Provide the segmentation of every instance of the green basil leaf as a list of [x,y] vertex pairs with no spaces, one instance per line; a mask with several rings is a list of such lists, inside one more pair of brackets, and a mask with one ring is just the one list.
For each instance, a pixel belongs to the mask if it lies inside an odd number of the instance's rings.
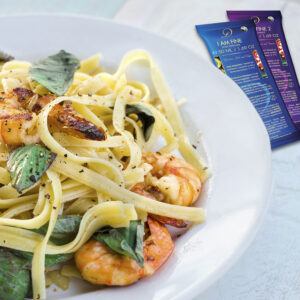
[[35,80],[55,94],[61,96],[65,94],[68,90],[72,83],[75,71],[79,68],[80,64],[79,60],[72,54],[62,50],[60,52],[54,55],[46,57],[35,63],[33,63],[29,71],[29,75]]
[[12,181],[12,186],[17,189],[19,193],[35,184],[39,180],[49,167],[55,158],[57,154],[51,153],[46,147],[36,144],[38,145],[31,145],[17,148],[12,151],[9,155],[7,163],[7,167]]
[[31,282],[30,275],[30,271],[28,268],[28,264],[27,260],[16,256],[6,249],[4,248],[0,248],[0,299],[5,300],[23,300],[26,296],[30,288]]
[[46,254],[45,259],[45,265],[46,267],[50,267],[59,263],[64,262],[69,260],[73,257],[73,253],[69,253],[67,254],[62,254],[50,255]]
[[[0,299],[17,299],[32,298],[32,287],[30,274],[32,265],[33,253],[11,249],[5,248],[0,248]],[[68,254],[45,255],[45,267],[50,267],[59,263],[64,262],[70,260],[73,256],[73,252]],[[21,268],[18,263],[17,268],[19,272],[16,274],[2,275],[1,270],[8,270],[1,264],[2,260],[8,258],[9,258],[11,264],[16,265],[16,262],[21,262]],[[5,282],[13,287],[9,290],[6,286],[2,286],[2,281]],[[24,275],[27,276],[29,274],[29,282],[26,277],[24,280]],[[11,275],[14,280],[12,286],[11,281]],[[21,289],[22,293],[19,293]],[[13,293],[11,294],[12,289]],[[5,293],[3,292],[5,289]]]
[[[46,254],[45,257],[45,267],[50,267],[56,264],[67,261],[73,257],[73,254],[71,253],[67,254],[62,254],[50,255]],[[15,255],[24,259],[27,260],[29,268],[30,269],[33,256],[33,253],[29,252],[16,250],[10,249]]]
[[136,260],[141,267],[145,266],[144,265],[143,248],[143,243],[144,227],[141,221],[130,221],[130,226],[121,228],[113,228],[107,227],[102,229],[95,233],[93,237],[100,242],[105,244],[113,250],[121,254],[132,258]]
[[155,119],[151,111],[142,105],[140,104],[127,104],[126,107],[126,115],[130,117],[130,115],[136,115],[138,119],[142,124],[142,128],[143,134],[145,141],[148,141],[150,137],[152,132]]
[[[77,215],[68,215],[66,216],[58,216],[56,223],[51,235],[50,240],[52,242],[57,245],[63,245],[68,243],[72,241],[76,236],[78,232],[80,224],[82,217]],[[31,229],[33,230],[30,230],[43,235],[47,235],[46,234],[48,227],[48,223],[47,223],[38,229]]]
[[14,59],[14,57],[2,51],[0,51],[0,63],[2,63],[10,61]]

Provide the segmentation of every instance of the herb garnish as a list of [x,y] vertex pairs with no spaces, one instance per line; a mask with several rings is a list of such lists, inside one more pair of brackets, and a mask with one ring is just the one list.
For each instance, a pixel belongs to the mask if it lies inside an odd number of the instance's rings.
[[7,168],[10,173],[13,188],[16,188],[19,193],[35,184],[39,180],[49,167],[55,158],[57,154],[52,153],[45,147],[41,145],[37,144],[17,148],[12,151],[9,155],[7,163]]
[[148,141],[151,135],[155,119],[151,111],[142,105],[140,104],[127,104],[126,107],[126,115],[130,117],[130,115],[136,115],[138,119],[141,123],[141,127],[143,132],[143,134],[145,141]]
[[136,260],[141,267],[144,266],[143,245],[144,226],[141,221],[130,221],[129,227],[115,228],[107,227],[102,229],[95,233],[93,237],[100,242],[104,243],[113,250],[119,253],[130,257]]
[[16,256],[7,249],[5,248],[0,248],[0,299],[7,300],[23,300],[26,296],[29,291],[30,287],[30,272],[28,268],[27,260]]
[[29,71],[29,75],[35,80],[48,89],[53,93],[59,96],[64,95],[68,90],[72,83],[75,71],[79,68],[80,64],[78,59],[74,55],[63,50],[60,51],[60,52],[54,55],[45,58],[33,64]]
[[[70,242],[74,239],[78,232],[80,223],[82,219],[82,217],[77,215],[67,215],[65,216],[58,216],[53,230],[50,239],[50,241],[57,245],[62,245],[66,244]],[[46,235],[48,228],[48,223],[47,223],[38,229],[31,229],[33,230],[30,230],[43,235]]]

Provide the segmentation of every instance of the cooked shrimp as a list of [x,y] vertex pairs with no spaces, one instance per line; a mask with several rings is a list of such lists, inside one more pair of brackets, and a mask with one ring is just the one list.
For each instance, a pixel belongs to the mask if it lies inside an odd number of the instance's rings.
[[[9,145],[33,144],[40,141],[37,131],[37,115],[45,105],[55,99],[55,95],[38,95],[27,89],[23,88],[17,88],[6,94],[4,92],[0,93],[0,124],[1,128],[0,133],[0,140]],[[105,139],[105,134],[103,130],[79,115],[72,107],[70,103],[69,103],[55,105],[49,114],[48,120],[50,129],[52,131],[58,130],[74,136],[96,140],[101,140]]]
[[[187,225],[183,220],[179,219],[172,218],[164,216],[154,215],[156,214],[150,214],[151,217],[159,222],[163,224],[165,224],[178,228],[183,228],[187,227]],[[134,186],[131,190],[131,191],[146,197],[150,198],[154,200],[156,200],[158,199],[154,196],[159,192],[155,191],[155,193],[151,193],[147,191],[146,192],[144,181],[143,183],[139,183]]]
[[76,264],[84,279],[94,284],[117,285],[128,285],[137,281],[140,277],[141,268],[135,260],[129,257],[117,253],[104,244],[100,243],[94,239],[89,240],[83,247],[76,252],[75,257]]
[[174,244],[170,235],[166,227],[149,217],[148,220],[148,225],[151,233],[144,243],[143,253],[145,261],[144,267],[142,269],[135,260],[126,256],[116,253],[104,244],[100,243],[93,239],[92,239],[76,252],[75,257],[76,264],[81,273],[82,277],[86,280],[94,284],[117,285],[122,286],[131,284],[143,277],[152,275],[157,270],[164,264],[172,253],[174,248]]
[[201,183],[200,176],[197,170],[190,164],[181,159],[169,154],[162,154],[158,152],[151,152],[143,154],[143,161],[151,165],[152,169],[145,177],[145,181],[134,186],[131,190],[136,193],[156,199],[156,200],[172,204],[184,206],[190,206],[198,199],[201,189]]

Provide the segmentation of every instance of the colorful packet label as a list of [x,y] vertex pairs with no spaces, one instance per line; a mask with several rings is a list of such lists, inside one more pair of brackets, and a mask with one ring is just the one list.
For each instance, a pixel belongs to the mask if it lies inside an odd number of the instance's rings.
[[287,66],[288,65],[287,62],[283,48],[282,44],[280,39],[276,39],[276,43],[278,50],[281,60],[283,66]]
[[285,106],[263,53],[257,38],[255,25],[252,20],[245,20],[243,21],[227,22],[203,25],[197,25],[196,28],[199,35],[205,42],[214,63],[223,73],[225,73],[235,81],[246,94],[262,118],[269,134],[272,149],[300,139],[300,133],[293,123]]
[[257,50],[253,50],[253,52],[252,52],[258,67],[261,74],[262,78],[267,78],[267,75],[265,71],[264,67],[262,63],[258,53]]
[[230,21],[252,19],[256,26],[257,36],[266,59],[271,70],[282,97],[290,115],[297,128],[300,129],[300,89],[298,80],[285,37],[282,25],[282,16],[280,11],[227,11],[227,14]]

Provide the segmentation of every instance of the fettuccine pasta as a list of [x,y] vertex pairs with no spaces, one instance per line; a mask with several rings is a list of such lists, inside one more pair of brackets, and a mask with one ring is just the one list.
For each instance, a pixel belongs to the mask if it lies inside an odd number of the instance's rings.
[[[0,175],[0,243],[1,247],[33,254],[31,271],[34,299],[44,299],[46,295],[45,260],[47,255],[64,255],[76,253],[101,228],[108,226],[115,228],[128,227],[131,221],[139,220],[143,223],[147,221],[147,216],[156,216],[174,220],[183,220],[198,223],[205,222],[204,209],[190,206],[199,195],[201,186],[209,176],[208,168],[190,143],[177,105],[166,83],[158,66],[149,53],[143,50],[134,50],[124,56],[115,74],[106,73],[99,65],[100,55],[96,55],[80,62],[80,66],[74,74],[71,83],[65,95],[53,97],[37,114],[34,127],[36,138],[31,144],[39,143],[56,157],[49,164],[49,169],[32,185],[20,193],[16,189],[16,183],[13,178],[12,172],[7,162],[16,145],[10,145],[5,122],[1,118]],[[187,204],[183,202],[159,201],[146,193],[158,192],[150,189],[139,190],[147,180],[155,187],[168,190],[176,176],[182,176],[182,171],[187,165],[171,171],[170,182],[164,181],[158,175],[156,179],[151,175],[155,167],[147,154],[152,151],[158,139],[164,140],[164,144],[154,155],[173,158],[169,153],[178,150],[186,162],[193,165],[199,177],[199,188],[185,182],[184,188],[195,189],[195,198]],[[47,85],[33,79],[30,72],[32,64],[28,62],[12,60],[3,64],[0,73],[0,87],[3,99],[13,91],[28,90],[32,92],[26,110],[32,114],[43,95],[54,95],[49,90]],[[57,127],[62,122],[59,118],[53,121],[53,112],[60,107],[70,105],[72,109],[96,128],[101,128],[104,139],[88,138],[82,135],[74,135]],[[52,238],[59,217],[78,215],[81,219],[80,224],[71,240],[63,244],[56,244]],[[141,61],[148,63],[153,89],[141,81],[128,79],[126,73],[128,67]],[[169,191],[165,191],[165,197],[173,197]],[[44,226],[48,226],[44,232],[38,230]],[[55,121],[58,125],[53,130],[52,123]],[[34,130],[31,124],[26,133]],[[21,112],[25,114],[24,107]]]

